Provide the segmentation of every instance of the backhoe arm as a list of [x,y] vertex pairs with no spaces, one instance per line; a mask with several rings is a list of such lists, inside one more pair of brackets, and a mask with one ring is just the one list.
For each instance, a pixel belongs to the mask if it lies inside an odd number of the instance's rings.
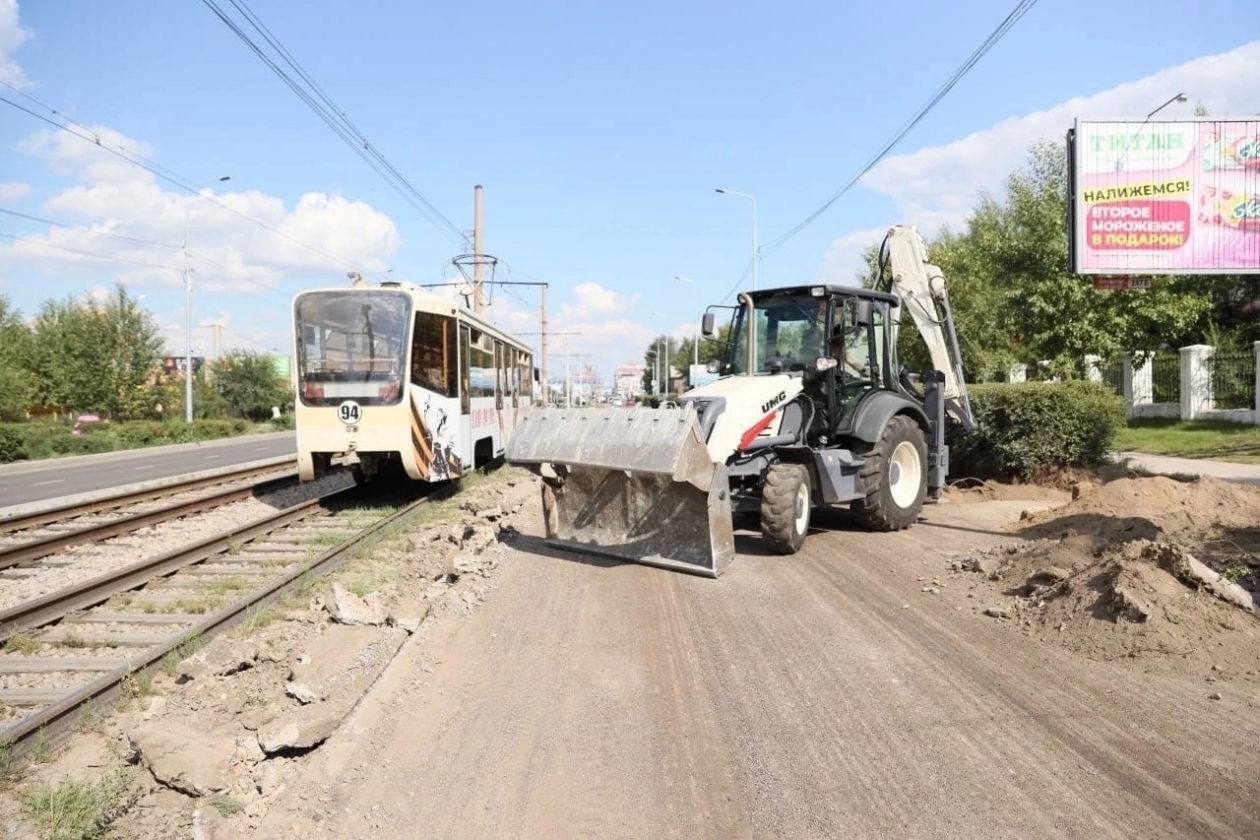
[[[913,319],[928,348],[934,369],[943,373],[942,387],[946,410],[950,420],[964,432],[971,432],[975,424],[964,379],[959,348],[944,276],[938,267],[928,262],[925,243],[913,226],[895,225],[888,231],[881,249],[880,264],[888,266],[892,293],[899,297],[903,307]],[[893,324],[891,339],[895,344],[897,337],[897,325]]]

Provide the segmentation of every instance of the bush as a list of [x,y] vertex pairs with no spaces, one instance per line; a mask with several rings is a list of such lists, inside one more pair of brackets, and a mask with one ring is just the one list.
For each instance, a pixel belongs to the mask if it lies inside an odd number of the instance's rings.
[[974,385],[969,389],[973,411],[977,421],[977,431],[956,441],[951,448],[952,475],[1000,476],[1027,479],[1047,469],[1098,464],[1105,460],[1117,432],[1125,423],[1125,404],[1114,392],[1099,383],[1072,381],[1061,383],[1023,383]]
[[20,424],[1,424],[0,429],[0,463],[8,463],[26,458],[25,435]]
[[293,430],[295,426],[294,418],[293,414],[283,414],[278,418],[268,421],[275,431],[284,431]]

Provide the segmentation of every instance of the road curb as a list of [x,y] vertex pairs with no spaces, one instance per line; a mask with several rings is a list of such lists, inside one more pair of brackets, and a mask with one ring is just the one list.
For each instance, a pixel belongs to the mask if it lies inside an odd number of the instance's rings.
[[288,435],[294,435],[294,431],[279,431],[266,433],[242,435],[197,442],[128,449],[84,455],[56,457],[32,461],[23,461],[0,465],[0,477],[23,474],[53,468],[60,468],[81,463],[94,463],[107,462],[112,459],[121,459],[131,457],[140,452],[151,453],[157,455],[232,445],[247,440],[265,441]]
[[112,487],[83,493],[0,508],[0,520],[15,516],[22,516],[71,505],[83,504],[123,494],[153,490],[200,478],[207,478],[271,466],[279,466],[295,462],[292,454],[230,465],[208,470]]

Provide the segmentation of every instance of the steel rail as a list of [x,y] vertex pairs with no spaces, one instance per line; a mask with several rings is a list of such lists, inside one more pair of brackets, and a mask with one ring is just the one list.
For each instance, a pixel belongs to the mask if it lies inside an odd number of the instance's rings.
[[155,499],[181,492],[236,480],[254,474],[296,465],[296,458],[287,458],[277,462],[189,480],[160,487],[137,490],[82,503],[57,506],[18,515],[0,518],[0,535],[28,529],[65,519],[109,510],[127,505]]
[[[458,486],[448,485],[378,521],[337,546],[208,617],[188,629],[118,666],[104,675],[0,733],[0,746],[16,754],[37,735],[41,744],[57,746],[72,732],[79,715],[89,713],[96,706],[112,701],[126,679],[158,668],[169,654],[183,650],[193,641],[229,629],[247,618],[251,611],[262,608],[311,575],[328,574],[347,560],[352,549],[392,525],[412,515],[424,504],[451,496],[458,491]],[[260,534],[313,514],[322,501],[357,488],[348,486],[318,499],[301,503],[243,528],[199,543],[197,548],[184,550],[199,554],[215,543],[220,550],[234,540],[245,538],[245,533]],[[175,560],[173,553],[165,558],[168,563]]]
[[133,532],[142,528],[180,518],[251,497],[257,493],[270,491],[296,483],[296,477],[285,476],[249,486],[234,488],[208,496],[133,515],[68,532],[53,535],[6,548],[0,548],[0,570],[26,563],[55,553],[68,547],[100,541]]

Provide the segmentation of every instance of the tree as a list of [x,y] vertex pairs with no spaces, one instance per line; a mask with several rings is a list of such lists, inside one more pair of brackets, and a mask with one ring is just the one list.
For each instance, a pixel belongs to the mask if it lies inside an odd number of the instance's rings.
[[1071,377],[1084,374],[1084,357],[1091,353],[1107,358],[1121,352],[1157,349],[1171,337],[1192,328],[1211,305],[1207,295],[1177,278],[1156,278],[1148,292],[1118,293],[1095,290],[1089,280],[1070,273],[1068,264],[1067,177],[1066,149],[1061,144],[1044,142],[1032,146],[1026,166],[1009,177],[1003,198],[983,197],[960,233],[945,229],[929,244],[929,257],[941,267],[949,285],[965,370],[974,378],[988,378],[1014,361],[1050,360],[1052,371]]
[[214,386],[232,413],[257,421],[267,420],[271,415],[273,406],[283,406],[292,399],[289,387],[285,380],[276,373],[272,360],[264,354],[245,350],[233,350],[211,364]]
[[29,357],[36,399],[44,404],[97,412],[120,420],[149,413],[152,409],[145,384],[155,367],[163,345],[153,315],[142,309],[121,283],[115,289],[103,302],[69,297],[62,301],[46,301],[35,319]]
[[0,294],[0,419],[9,420],[18,419],[31,402],[34,392],[27,367],[31,345],[31,330],[21,319],[20,312],[11,308],[8,297]]

